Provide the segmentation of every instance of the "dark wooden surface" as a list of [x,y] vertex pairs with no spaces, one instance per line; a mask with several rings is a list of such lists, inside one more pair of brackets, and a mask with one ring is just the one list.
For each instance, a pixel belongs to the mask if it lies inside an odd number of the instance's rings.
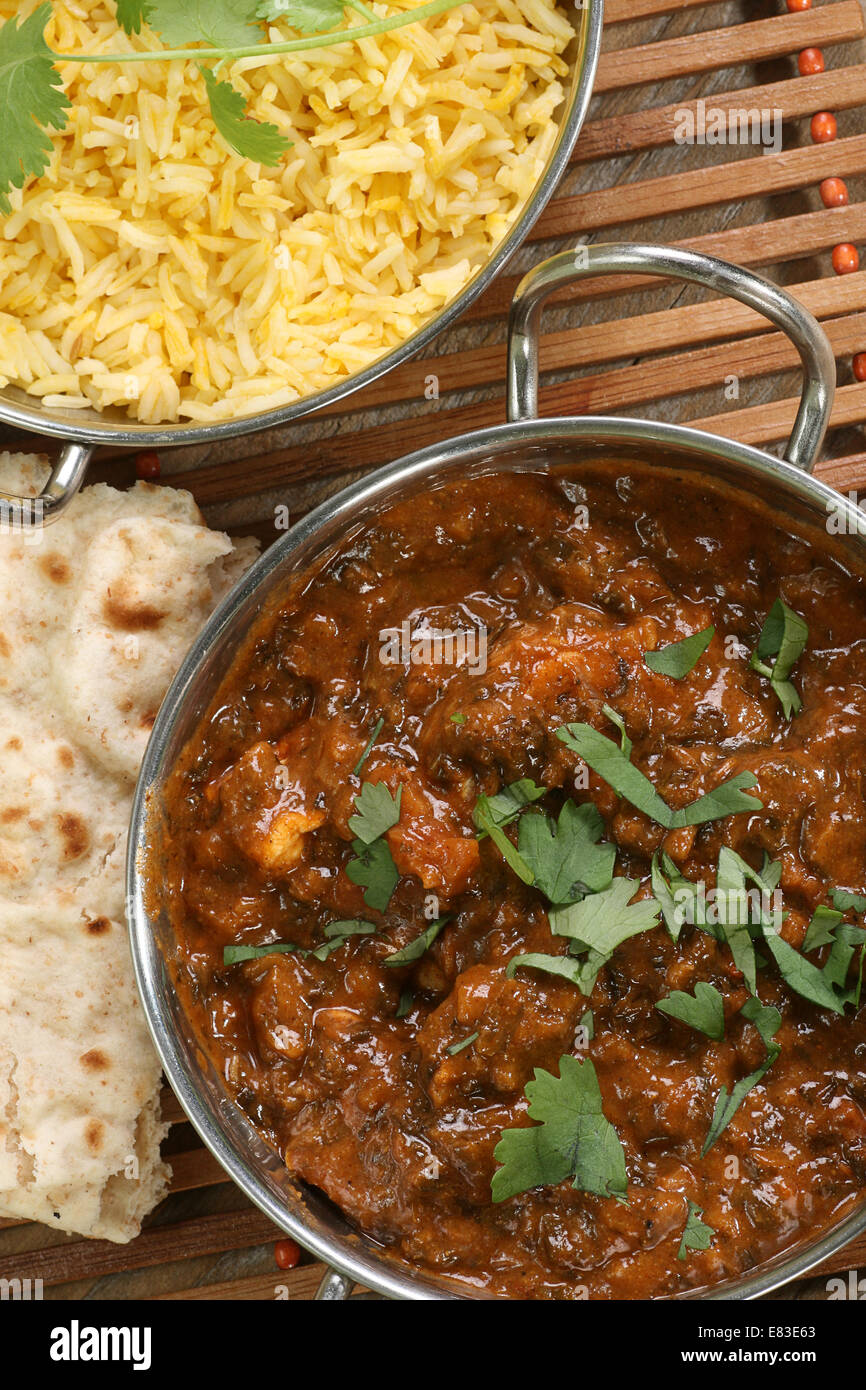
[[[824,322],[839,358],[839,397],[820,475],[843,490],[866,488],[866,385],[853,381],[851,356],[866,349],[866,269],[838,280],[829,255],[836,242],[866,243],[866,51],[861,0],[818,0],[806,14],[788,15],[784,0],[608,0],[605,51],[589,123],[558,196],[498,283],[422,357],[332,410],[267,434],[163,455],[162,480],[190,488],[212,525],[273,541],[275,508],[287,506],[294,517],[356,476],[414,447],[504,419],[504,347],[507,306],[517,277],[545,255],[585,239],[681,242],[761,268],[779,283],[793,287]],[[751,442],[778,448],[793,420],[798,379],[789,345],[752,317],[680,285],[621,281],[585,283],[546,312],[541,402],[543,414],[604,411],[694,422]],[[173,1193],[149,1219],[142,1237],[126,1247],[76,1240],[27,1222],[0,1228],[0,1277],[42,1277],[47,1298],[310,1299],[322,1270],[310,1261],[288,1274],[278,1271],[273,1254],[274,1229],[223,1176],[167,1096],[174,1123],[165,1149],[174,1163]],[[679,110],[701,98],[713,106],[769,107],[785,113],[783,149],[776,155],[736,146],[688,147],[672,142]],[[813,1277],[775,1297],[825,1298],[827,1275],[866,1263],[866,1238]],[[135,477],[132,457],[101,455],[91,475],[123,486]],[[832,174],[845,175],[852,200],[846,209],[824,210],[816,185]],[[809,118],[821,108],[837,112],[840,138],[831,145],[812,145]],[[814,44],[824,48],[828,71],[816,77],[797,76],[796,52]],[[426,401],[423,386],[430,372],[440,377],[440,399]],[[724,385],[733,374],[740,380],[740,399],[728,401]]]

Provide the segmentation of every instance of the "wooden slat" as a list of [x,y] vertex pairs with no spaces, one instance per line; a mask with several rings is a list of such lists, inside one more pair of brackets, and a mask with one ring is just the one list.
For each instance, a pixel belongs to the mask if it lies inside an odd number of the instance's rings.
[[807,46],[827,46],[863,38],[864,17],[858,0],[840,0],[808,12],[786,14],[722,29],[712,30],[601,54],[594,91],[600,93],[792,54]]
[[214,1186],[231,1181],[225,1171],[209,1151],[203,1145],[183,1152],[169,1155],[168,1160],[172,1173],[170,1184],[170,1192],[174,1193]]
[[[830,108],[837,112],[859,106],[866,101],[866,63],[844,69],[716,94],[704,99],[705,110],[779,112],[784,122]],[[583,163],[663,146],[672,143],[685,111],[695,114],[698,109],[698,98],[606,118],[588,123],[581,133],[572,158],[574,163]]]
[[610,25],[637,19],[655,17],[672,11],[703,7],[705,8],[715,0],[605,0],[604,11],[605,24]]
[[866,134],[819,145],[766,154],[758,153],[749,158],[579,194],[555,201],[542,213],[531,234],[533,240],[580,235],[603,228],[743,199],[816,186],[823,179],[830,176],[846,177],[866,170]]
[[248,1208],[239,1211],[202,1217],[162,1227],[151,1227],[127,1245],[118,1245],[107,1241],[77,1240],[0,1259],[0,1279],[26,1276],[32,1279],[41,1278],[46,1287],[100,1277],[121,1272],[240,1249],[279,1239],[281,1234],[269,1219],[255,1209]]
[[[692,427],[727,436],[748,444],[777,443],[787,438],[794,421],[798,404],[798,398],[791,398],[686,422]],[[861,424],[866,416],[866,384],[856,384],[837,389],[831,420],[831,428]],[[823,475],[823,468],[820,464],[817,470],[819,476]]]
[[280,1298],[289,1301],[313,1299],[327,1267],[318,1261],[285,1272],[275,1269],[272,1275],[260,1275],[218,1283],[197,1286],[181,1291],[157,1295],[148,1301],[211,1301],[220,1300],[243,1301],[274,1301],[280,1289]]

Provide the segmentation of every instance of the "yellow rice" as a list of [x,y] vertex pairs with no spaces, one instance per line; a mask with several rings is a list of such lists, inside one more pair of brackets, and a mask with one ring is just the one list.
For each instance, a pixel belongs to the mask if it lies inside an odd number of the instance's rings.
[[[54,153],[47,174],[11,195],[13,213],[0,223],[0,381],[15,383],[53,408],[118,408],[140,422],[219,421],[281,406],[336,384],[401,343],[457,294],[511,226],[539,177],[556,137],[553,114],[563,98],[564,52],[574,30],[552,0],[481,0],[373,40],[269,59],[268,54],[235,62],[228,75],[250,102],[250,114],[276,125],[294,144],[276,170],[232,154],[212,126],[201,76],[195,64],[62,65],[65,90],[73,103],[68,130],[53,137]],[[95,0],[57,2],[47,39],[60,52],[160,46],[151,33],[129,39],[117,26],[113,4]],[[31,14],[39,0],[0,0],[0,19]],[[414,7],[416,0],[372,6],[379,16]],[[286,26],[274,25],[273,38],[294,37]]]

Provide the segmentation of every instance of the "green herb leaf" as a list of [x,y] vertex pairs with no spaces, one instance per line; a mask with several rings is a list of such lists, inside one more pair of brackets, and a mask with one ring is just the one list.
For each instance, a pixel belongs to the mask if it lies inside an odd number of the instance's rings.
[[682,679],[690,673],[709,646],[715,634],[715,627],[711,625],[705,629],[684,639],[655,650],[644,652],[644,659],[647,666],[655,673],[665,675],[674,679]]
[[593,803],[579,805],[567,800],[563,806],[556,826],[542,811],[524,813],[519,823],[518,844],[519,853],[532,872],[534,885],[555,905],[567,904],[588,893],[597,893],[611,883],[616,853],[615,845],[598,843],[604,830],[604,822]]
[[415,1002],[415,992],[410,988],[406,988],[401,992],[395,1014],[395,1019],[401,1019],[407,1016],[413,1007]]
[[54,147],[43,126],[61,130],[66,126],[70,103],[60,89],[62,78],[52,62],[53,54],[45,42],[43,32],[51,16],[52,6],[47,3],[41,5],[22,24],[15,18],[8,19],[0,29],[0,210],[8,214],[12,209],[7,194],[13,188],[21,188],[29,176],[42,174],[48,165]]
[[260,17],[269,21],[283,22],[302,33],[313,33],[324,32],[334,28],[341,23],[344,17],[344,6],[341,0],[262,0],[257,12]]
[[269,166],[276,166],[291,144],[274,125],[248,118],[245,98],[227,82],[218,80],[209,69],[202,68],[210,105],[211,114],[218,131],[229,146],[243,158]]
[[716,1040],[724,1038],[724,1008],[723,997],[715,987],[705,982],[697,982],[693,996],[683,991],[674,991],[655,1005],[656,1009],[674,1018]]
[[605,716],[620,730],[620,749],[625,758],[630,759],[633,747],[632,741],[628,736],[624,719],[618,712],[605,703],[601,708]]
[[308,954],[294,943],[287,942],[283,943],[274,943],[262,946],[234,945],[228,945],[223,947],[223,965],[230,965],[251,959],[259,959],[272,954],[291,953]]
[[396,798],[392,796],[387,786],[383,783],[364,782],[360,792],[353,800],[359,814],[349,817],[348,826],[354,837],[369,845],[378,839],[399,821],[403,786],[399,786]]
[[[773,605],[761,631],[756,650],[750,661],[751,667],[770,680],[771,685],[782,705],[785,717],[789,719],[802,708],[802,699],[788,677],[808,642],[809,629],[804,619],[790,609],[779,598]],[[766,661],[769,657],[776,658],[771,668]]]
[[141,30],[143,23],[149,23],[152,10],[152,3],[148,0],[117,0],[116,9],[118,22],[127,34],[138,34]]
[[503,857],[517,875],[524,883],[531,885],[534,880],[533,872],[503,830],[493,821],[489,808],[489,799],[483,795],[477,801],[473,814],[475,824],[480,827],[482,834],[478,838],[488,835]]
[[678,811],[673,811],[661,797],[647,777],[637,769],[614,743],[587,724],[572,723],[556,729],[556,736],[585,762],[621,796],[649,817],[668,829],[700,824],[742,812],[762,809],[762,802],[744,794],[740,788],[757,785],[757,780],[752,772],[743,772]]
[[602,1196],[624,1199],[627,1191],[627,1175],[623,1147],[613,1127],[603,1114],[602,1099],[593,1062],[564,1055],[559,1061],[559,1078],[536,1067],[534,1080],[527,1083],[525,1095],[529,1101],[528,1117],[541,1123],[531,1128],[506,1129],[493,1154],[501,1166],[495,1173],[491,1183],[493,1202],[500,1202],[535,1187],[556,1184],[571,1176],[574,1188]]
[[463,725],[466,721],[466,715],[458,712],[450,715],[449,717],[450,721],[456,725]]
[[507,966],[506,973],[507,978],[513,978],[518,969],[530,968],[542,970],[548,973],[562,977],[580,986],[584,973],[584,965],[573,957],[568,955],[561,956],[541,953],[526,953],[512,957]]
[[383,965],[390,967],[396,967],[409,964],[421,957],[433,942],[450,919],[450,916],[443,916],[433,922],[417,937],[400,950],[384,958]]
[[353,775],[358,777],[362,768],[379,736],[384,725],[384,718],[380,717],[376,724],[364,749],[353,769]]
[[594,1018],[593,1010],[589,1009],[583,1013],[579,1022],[579,1027],[586,1030],[587,1041],[592,1041],[595,1033]]
[[673,941],[677,943],[682,926],[686,924],[707,927],[704,907],[700,897],[698,885],[685,878],[665,852],[655,853],[651,865],[651,885],[654,896],[660,905],[665,923]]
[[[524,778],[508,785],[491,797],[480,797],[473,814],[473,820],[480,832],[478,838],[482,839],[488,832],[481,824],[480,815],[482,814],[495,826],[501,828],[517,819],[524,807],[540,799],[545,793],[545,788],[538,786],[530,779]],[[479,813],[479,805],[483,809]]]
[[584,994],[590,994],[599,971],[620,944],[636,935],[653,928],[658,924],[659,906],[652,897],[629,904],[639,885],[639,880],[618,877],[605,889],[569,906],[552,908],[549,913],[551,928],[555,934],[569,937],[572,942],[570,950],[573,954],[591,952],[577,980]]
[[777,1009],[763,1005],[759,999],[752,997],[745,1003],[740,1014],[757,1028],[766,1049],[766,1059],[757,1069],[735,1084],[730,1093],[723,1086],[717,1099],[709,1131],[700,1156],[705,1156],[731,1121],[745,1098],[763,1078],[780,1054],[781,1048],[772,1040],[781,1024],[781,1015]]
[[309,953],[318,960],[323,961],[353,936],[375,934],[377,929],[374,925],[361,919],[334,920],[326,925],[324,931],[327,941]]
[[480,1032],[476,1031],[471,1034],[461,1041],[451,1045],[445,1050],[450,1057],[457,1055],[477,1040]]
[[689,1251],[697,1250],[701,1251],[709,1249],[712,1238],[715,1233],[714,1229],[700,1219],[702,1215],[702,1208],[688,1199],[688,1211],[686,1224],[680,1244],[677,1257],[680,1260],[685,1260]]
[[842,919],[844,912],[820,905],[816,909],[810,922],[803,942],[802,951],[808,952],[833,943],[835,939],[835,931]]
[[356,857],[347,863],[346,872],[350,880],[366,890],[363,895],[365,904],[372,909],[384,913],[399,879],[399,872],[396,867],[387,841],[379,839],[368,845],[356,838],[352,845]]
[[647,777],[635,767],[615,743],[586,723],[572,723],[556,729],[556,736],[612,787],[618,794],[658,823],[666,826],[670,824],[671,811]]
[[[844,990],[845,978],[857,944],[839,927],[833,951],[822,969],[798,952],[775,931],[765,931],[764,938],[784,980],[791,989],[817,1006],[843,1015],[847,1004],[859,1001],[859,985],[853,990]],[[863,929],[848,928],[849,932]]]
[[726,847],[721,848],[718,861],[716,891],[716,903],[718,922],[723,937],[730,949],[736,966],[742,971],[747,986],[752,995],[757,993],[757,965],[754,943],[749,927],[750,910],[746,882],[746,871],[751,872],[748,865],[737,854]]
[[852,910],[859,914],[866,913],[866,898],[843,890],[832,889],[830,895],[835,907],[843,912]]
[[201,42],[216,48],[244,47],[265,40],[264,30],[256,20],[257,0],[151,0],[148,23],[163,39],[168,46],[173,48]]

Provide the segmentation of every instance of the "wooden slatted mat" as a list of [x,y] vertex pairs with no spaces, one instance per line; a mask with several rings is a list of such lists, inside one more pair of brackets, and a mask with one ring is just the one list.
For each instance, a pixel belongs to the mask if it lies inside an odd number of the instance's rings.
[[[788,12],[785,0],[607,0],[605,47],[590,119],[561,188],[512,264],[480,301],[421,357],[329,411],[269,434],[163,454],[162,479],[190,488],[212,524],[272,541],[276,506],[298,514],[354,477],[405,452],[504,419],[505,317],[517,277],[545,254],[587,241],[625,239],[673,242],[758,267],[794,291],[825,325],[839,360],[839,388],[821,476],[841,490],[866,490],[866,382],[856,381],[851,358],[866,351],[866,269],[837,276],[831,258],[838,245],[866,246],[866,28],[861,0],[816,0],[806,12]],[[621,277],[583,282],[553,302],[544,321],[541,406],[544,415],[606,411],[685,421],[759,445],[779,447],[793,422],[798,386],[794,349],[752,312],[678,285]],[[42,1278],[46,1297],[237,1299],[311,1298],[321,1270],[310,1262],[283,1274],[274,1263],[275,1230],[223,1176],[167,1094],[173,1189],[138,1240],[125,1247],[64,1237],[32,1224],[6,1223],[0,1234],[0,1277]],[[750,144],[680,143],[685,116],[744,110],[770,113],[780,138],[766,150]],[[827,1273],[866,1264],[866,1238],[787,1297],[825,1297]],[[133,457],[101,454],[92,473],[122,486],[135,476]],[[836,113],[837,138],[815,144],[810,123],[817,112]],[[825,207],[818,186],[827,178],[846,180],[848,204]],[[797,55],[809,47],[823,50],[824,70],[800,76]],[[0,444],[33,448],[19,436]]]

